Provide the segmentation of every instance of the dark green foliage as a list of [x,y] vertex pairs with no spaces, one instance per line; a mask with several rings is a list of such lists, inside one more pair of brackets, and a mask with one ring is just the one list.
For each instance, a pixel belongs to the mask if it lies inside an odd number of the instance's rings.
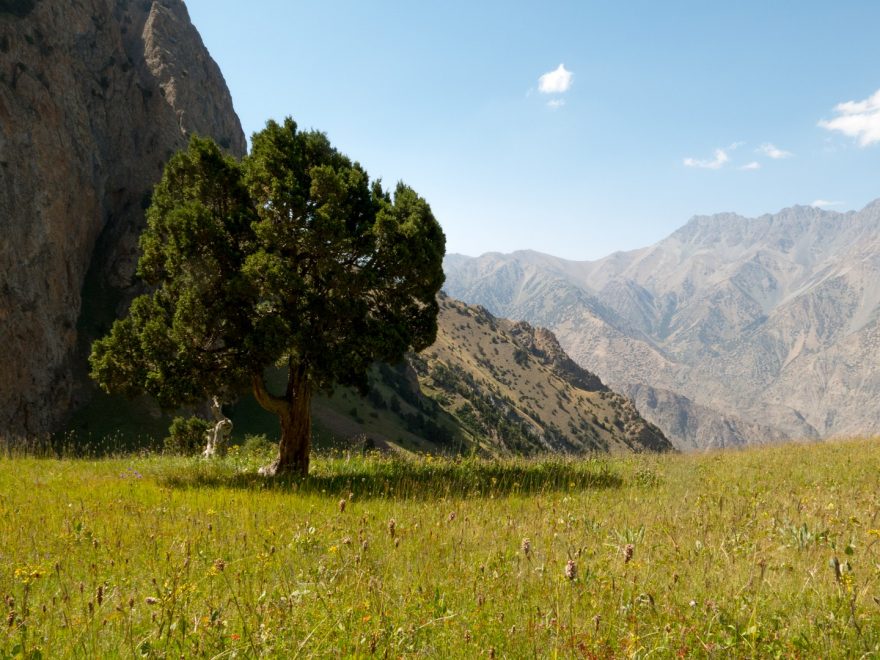
[[190,456],[199,454],[206,447],[206,435],[211,426],[210,421],[197,417],[175,417],[169,429],[169,436],[164,439],[164,449],[166,453]]
[[268,364],[276,357],[262,342],[254,341],[257,330],[250,311],[255,302],[253,288],[242,273],[245,257],[255,244],[251,227],[256,215],[242,182],[240,166],[210,141],[194,138],[188,150],[173,156],[155,190],[147,216],[148,227],[140,239],[142,253],[137,272],[155,290],[134,300],[127,316],[113,324],[110,335],[94,343],[90,360],[92,375],[104,389],[132,396],[145,392],[155,397],[164,408],[202,401],[212,394],[224,394],[244,384],[254,364]]
[[[146,391],[167,408],[232,394],[252,385],[260,403],[282,420],[282,446],[298,446],[300,453],[289,461],[307,469],[309,399],[313,390],[329,391],[336,383],[366,390],[368,369],[377,361],[400,361],[405,351],[425,348],[435,340],[445,238],[427,203],[402,182],[392,195],[370,179],[362,167],[334,149],[323,133],[299,131],[289,118],[282,124],[270,121],[264,130],[253,135],[251,154],[238,164],[210,140],[193,138],[187,150],[173,156],[153,194],[141,245],[138,273],[153,289],[133,301],[128,316],[114,324],[108,337],[94,343],[90,360],[92,375],[105,390],[133,396]],[[265,390],[263,370],[274,364],[286,364],[290,375],[285,393],[278,397]]]
[[247,435],[241,447],[241,453],[246,456],[256,457],[263,456],[268,456],[274,448],[275,444],[267,438],[266,434],[258,434],[254,435]]
[[280,125],[270,121],[265,130],[254,136],[252,154],[245,161],[245,178],[259,217],[253,228],[258,244],[243,268],[257,290],[261,304],[254,310],[266,344],[293,349],[293,358],[308,361],[310,381],[319,389],[338,384],[365,387],[367,371],[375,361],[399,361],[406,349],[419,350],[431,344],[436,336],[437,293],[443,281],[442,262],[446,241],[426,202],[407,186],[399,183],[393,197],[376,182],[371,185],[365,170],[332,148],[323,133],[299,133],[291,119]]

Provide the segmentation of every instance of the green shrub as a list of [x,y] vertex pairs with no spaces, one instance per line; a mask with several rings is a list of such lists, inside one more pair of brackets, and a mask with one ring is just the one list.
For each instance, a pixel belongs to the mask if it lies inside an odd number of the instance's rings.
[[211,426],[210,422],[201,418],[194,416],[190,417],[176,417],[172,422],[169,428],[169,436],[164,439],[164,449],[166,453],[182,455],[197,455],[203,450],[207,442],[206,435]]
[[270,440],[265,434],[253,435],[247,434],[241,449],[242,454],[249,457],[256,457],[269,456],[277,452],[277,443]]

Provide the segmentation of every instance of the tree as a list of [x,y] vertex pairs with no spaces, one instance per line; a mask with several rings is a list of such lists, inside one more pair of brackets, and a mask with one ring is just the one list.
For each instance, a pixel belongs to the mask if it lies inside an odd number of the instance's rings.
[[[366,389],[368,368],[375,362],[398,362],[406,351],[427,348],[436,338],[438,305],[435,297],[442,283],[445,238],[426,201],[400,182],[392,195],[370,179],[363,168],[333,148],[323,133],[299,131],[291,118],[280,124],[272,121],[252,139],[252,152],[238,164],[211,141],[193,137],[187,150],[172,156],[154,193],[142,239],[138,274],[153,289],[134,300],[127,316],[115,322],[108,336],[94,343],[90,360],[92,376],[104,390],[133,396],[146,391],[167,408],[203,401],[214,394],[229,395],[248,386],[261,406],[279,417],[281,429],[278,458],[266,472],[308,472],[311,436],[310,405],[312,394],[341,384]],[[271,393],[265,382],[265,369],[274,365],[287,367],[287,385],[284,393]]]

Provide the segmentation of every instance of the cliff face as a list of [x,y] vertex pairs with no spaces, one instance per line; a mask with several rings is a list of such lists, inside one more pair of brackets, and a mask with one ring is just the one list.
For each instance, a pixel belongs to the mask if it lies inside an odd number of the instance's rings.
[[168,157],[186,144],[190,134],[210,135],[237,157],[245,153],[246,142],[223,77],[205,48],[181,0],[81,0],[72,3],[49,0],[10,0],[0,3],[0,363],[0,435],[25,436],[52,431],[70,411],[83,358],[77,349],[81,310],[100,306],[83,291],[87,273],[118,292],[132,286],[137,241],[149,195]]

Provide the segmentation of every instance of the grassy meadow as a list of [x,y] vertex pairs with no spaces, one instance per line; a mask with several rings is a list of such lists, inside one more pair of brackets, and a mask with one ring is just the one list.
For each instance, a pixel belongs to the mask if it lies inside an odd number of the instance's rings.
[[3,599],[0,657],[445,657],[449,658],[644,657],[875,657],[880,655],[880,442],[851,441],[675,456],[645,455],[588,459],[502,459],[392,458],[380,455],[317,457],[307,481],[267,481],[254,474],[265,455],[237,450],[221,462],[156,456],[69,461],[12,456],[0,459],[0,595]]

